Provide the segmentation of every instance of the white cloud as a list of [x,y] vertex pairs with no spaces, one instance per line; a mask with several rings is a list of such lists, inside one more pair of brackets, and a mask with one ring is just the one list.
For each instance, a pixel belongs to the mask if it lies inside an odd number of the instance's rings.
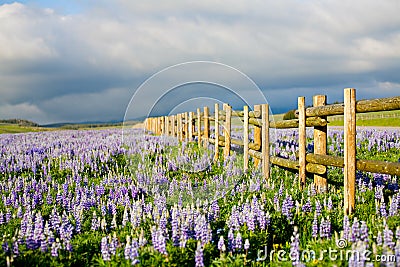
[[25,103],[20,103],[15,105],[5,104],[4,105],[0,105],[0,110],[1,118],[4,119],[20,118],[34,121],[43,120],[47,120],[46,115],[39,107],[34,104],[23,102]]
[[30,61],[37,60],[42,60],[45,58],[51,58],[56,56],[56,52],[46,41],[47,33],[39,32],[43,29],[47,28],[46,24],[52,23],[52,14],[47,10],[41,10],[33,11],[23,5],[18,3],[6,4],[0,7],[0,47],[3,47],[0,51],[0,60],[3,62],[13,62],[21,60],[26,60]]

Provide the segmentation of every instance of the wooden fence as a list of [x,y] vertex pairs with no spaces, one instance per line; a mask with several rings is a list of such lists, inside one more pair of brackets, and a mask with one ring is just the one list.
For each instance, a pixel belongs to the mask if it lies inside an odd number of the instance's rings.
[[[356,159],[356,114],[381,111],[400,110],[400,96],[396,97],[356,101],[356,89],[347,87],[344,91],[344,103],[327,105],[325,95],[317,95],[313,97],[313,106],[305,108],[305,97],[298,97],[298,109],[296,113],[297,119],[278,121],[270,121],[268,104],[255,105],[252,112],[246,105],[241,111],[235,111],[227,104],[223,104],[223,110],[219,110],[219,105],[215,104],[214,113],[210,114],[208,107],[204,107],[203,112],[199,107],[196,113],[188,112],[169,116],[146,118],[144,128],[158,135],[164,135],[175,136],[181,141],[185,140],[192,141],[196,136],[198,144],[206,146],[210,143],[215,145],[215,159],[218,159],[221,146],[225,157],[230,154],[232,143],[243,147],[244,157],[243,167],[246,172],[250,155],[254,158],[256,167],[261,162],[263,175],[268,179],[270,174],[270,164],[298,171],[299,175],[299,187],[304,188],[306,180],[306,174],[314,175],[314,184],[319,192],[327,190],[327,166],[343,168],[344,172],[344,214],[351,214],[355,206],[356,170],[387,174],[400,176],[400,163],[372,160]],[[299,148],[297,161],[270,155],[270,128],[298,128],[298,138]],[[344,157],[327,155],[327,117],[335,115],[344,115]],[[232,122],[232,117],[241,117],[243,124],[243,140],[231,138]],[[314,153],[306,153],[306,127],[313,127],[314,143]],[[249,141],[249,127],[254,127],[254,141]],[[213,139],[210,134],[210,121],[215,126]],[[219,131],[222,124],[223,132]]]

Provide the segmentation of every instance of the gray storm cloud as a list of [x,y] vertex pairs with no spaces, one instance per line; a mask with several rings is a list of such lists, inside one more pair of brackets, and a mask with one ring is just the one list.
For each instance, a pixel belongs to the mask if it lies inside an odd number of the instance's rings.
[[50,7],[17,3],[0,5],[0,117],[10,118],[21,117],[44,123],[63,121],[90,121],[122,119],[130,98],[141,83],[153,74],[171,65],[194,60],[209,60],[229,65],[245,73],[258,84],[273,109],[284,111],[295,105],[297,96],[304,95],[310,99],[313,94],[325,93],[331,101],[341,100],[343,87],[356,87],[359,98],[367,98],[400,95],[400,15],[400,3],[396,1],[268,1],[180,1],[169,3],[154,1],[121,1],[90,1],[78,12],[70,14]]

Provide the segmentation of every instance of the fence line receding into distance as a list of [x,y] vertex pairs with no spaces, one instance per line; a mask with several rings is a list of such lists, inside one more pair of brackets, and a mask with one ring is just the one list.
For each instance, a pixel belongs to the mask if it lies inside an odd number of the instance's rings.
[[[244,106],[243,110],[235,111],[227,104],[223,104],[223,109],[219,111],[219,105],[215,103],[214,114],[210,114],[209,107],[198,108],[196,113],[192,112],[181,113],[176,115],[157,117],[150,117],[145,120],[145,128],[157,135],[164,135],[175,136],[181,141],[185,140],[192,141],[195,136],[199,145],[206,146],[211,143],[215,148],[215,160],[219,159],[220,147],[225,158],[230,154],[232,144],[243,147],[243,168],[247,171],[249,156],[253,157],[256,167],[261,161],[262,173],[268,180],[270,173],[270,164],[298,171],[299,175],[299,187],[304,188],[307,174],[313,174],[317,191],[322,192],[327,190],[328,179],[327,170],[328,165],[344,169],[344,214],[351,214],[355,207],[356,170],[400,176],[400,163],[372,160],[356,159],[356,114],[381,111],[400,110],[400,96],[395,97],[356,101],[356,89],[347,87],[344,91],[344,103],[326,105],[326,96],[322,95],[313,96],[313,106],[305,108],[305,97],[298,97],[297,119],[278,121],[270,121],[268,104],[255,105],[253,111],[249,111],[249,107]],[[289,128],[298,128],[298,138],[299,148],[297,161],[270,155],[270,144],[269,135],[270,128],[284,129]],[[327,155],[327,117],[327,116],[344,115],[344,157]],[[231,133],[232,117],[240,117],[243,125],[243,140],[232,138]],[[314,127],[314,153],[306,153],[306,127]],[[249,138],[249,126],[254,127],[253,142]],[[210,134],[210,124],[214,124],[214,139]],[[223,131],[219,132],[222,125]]]

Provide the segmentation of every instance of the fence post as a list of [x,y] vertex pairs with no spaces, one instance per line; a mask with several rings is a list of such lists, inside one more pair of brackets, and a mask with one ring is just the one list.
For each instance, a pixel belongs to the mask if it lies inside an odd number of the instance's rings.
[[160,135],[161,131],[161,121],[159,117],[156,118],[157,129],[157,133],[155,134]]
[[166,131],[165,129],[165,135],[168,136],[169,136],[169,117],[167,116],[165,116],[165,127]]
[[[314,127],[314,153],[317,154],[322,155],[326,155],[327,151],[327,126],[318,126]],[[325,192],[327,189],[327,178],[326,173],[322,175],[319,175],[315,174],[314,177],[314,182],[316,185],[318,193],[319,192]],[[321,106],[325,106],[326,104],[326,96],[324,95],[315,95],[313,98],[313,105],[314,107]],[[320,118],[326,119],[326,116],[322,117]]]
[[171,117],[171,136],[174,137],[175,137],[175,117],[173,114]]
[[269,170],[270,164],[270,159],[269,134],[269,105],[267,104],[263,104],[262,107],[262,137],[261,135],[262,142],[261,146],[262,150],[262,168],[263,174],[266,180],[268,180],[269,179],[270,169]]
[[169,127],[168,125],[169,129],[170,136],[173,136],[173,120],[171,115],[169,116],[168,117],[168,121]]
[[231,136],[231,116],[232,108],[228,104],[224,104],[225,116],[225,124],[224,135],[225,139],[224,156],[225,160],[230,154]]
[[247,105],[246,104],[243,108],[244,113],[243,124],[243,142],[244,146],[243,155],[243,166],[244,172],[247,172],[248,168],[249,154],[249,110]]
[[298,115],[299,123],[299,185],[302,189],[305,185],[306,179],[306,126],[305,105],[305,97],[298,97],[298,105],[299,117]]
[[193,120],[194,114],[193,112],[189,112],[188,131],[188,140],[189,142],[192,141],[193,135]]
[[344,214],[351,214],[355,207],[355,188],[356,166],[356,92],[354,88],[346,88],[344,91],[344,158]]
[[184,115],[184,136],[186,141],[188,141],[188,112],[185,112]]
[[214,109],[215,115],[215,135],[214,133],[215,138],[214,155],[214,161],[217,162],[219,157],[219,107],[218,103],[215,103],[215,111]]
[[204,142],[203,144],[205,148],[208,146],[209,138],[209,109],[208,107],[204,107]]
[[201,136],[201,115],[200,108],[197,108],[197,127],[198,141],[198,145],[200,148],[202,139]]
[[[257,145],[261,148],[261,127],[257,126],[254,126],[254,143]],[[261,112],[261,105],[255,105],[254,107],[254,111],[257,112]],[[257,167],[259,165],[260,159],[256,158],[254,158],[254,167]]]
[[164,131],[163,129],[164,125],[163,121],[163,117],[159,116],[161,117],[158,117],[159,127],[159,131],[158,135],[162,135]]
[[180,113],[178,114],[177,115],[177,126],[178,140],[181,141],[182,141],[182,114]]

